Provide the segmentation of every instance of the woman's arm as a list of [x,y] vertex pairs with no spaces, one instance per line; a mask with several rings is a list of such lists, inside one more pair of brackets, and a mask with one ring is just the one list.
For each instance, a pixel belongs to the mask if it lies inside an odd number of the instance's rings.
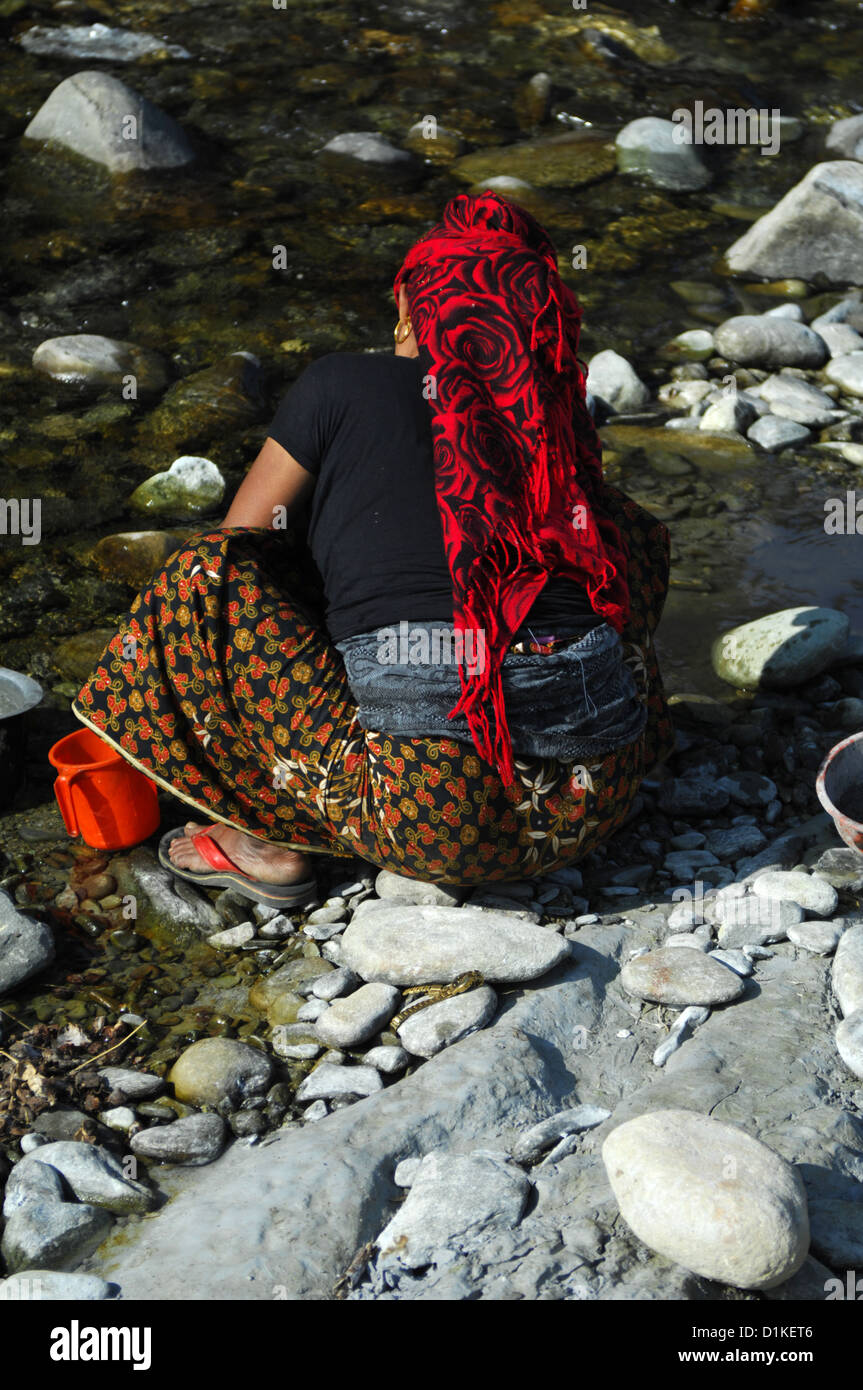
[[222,524],[226,526],[273,527],[277,507],[283,506],[286,510],[286,520],[296,513],[314,487],[316,478],[272,438],[268,437],[236,494]]

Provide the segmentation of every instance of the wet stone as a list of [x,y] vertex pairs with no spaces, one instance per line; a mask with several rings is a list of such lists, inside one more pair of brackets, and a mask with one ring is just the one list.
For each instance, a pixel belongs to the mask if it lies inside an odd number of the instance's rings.
[[116,1106],[99,1112],[101,1121],[109,1127],[120,1132],[128,1132],[137,1122],[136,1112],[129,1106]]
[[19,912],[6,892],[0,892],[0,998],[45,968],[54,959],[54,940],[50,927]]
[[614,147],[610,141],[592,131],[576,131],[512,144],[476,150],[453,161],[448,168],[455,177],[471,185],[487,187],[489,179],[502,177],[525,181],[530,188],[558,187],[568,189],[586,185],[613,172],[615,167]]
[[227,950],[237,950],[252,940],[256,933],[255,925],[250,922],[245,922],[213,934],[208,939],[208,944],[216,949]]
[[[128,173],[134,170],[170,168],[190,163],[196,157],[188,138],[177,122],[124,83],[104,72],[84,71],[66,79],[54,89],[25,129],[24,138],[65,146],[84,158],[106,166],[111,173]],[[134,111],[140,124],[139,138],[124,138],[125,119]]]
[[761,398],[768,403],[772,414],[803,425],[819,428],[831,423],[835,417],[836,405],[832,398],[808,382],[780,373],[768,377],[758,388]]
[[166,370],[160,355],[133,343],[90,334],[78,334],[47,339],[34,350],[33,367],[60,381],[98,386],[122,387],[125,378],[133,376],[138,384],[138,390],[144,393],[155,393],[166,385]]
[[275,1018],[273,1012],[279,1008],[279,1001],[287,998],[290,1004],[300,993],[298,986],[304,981],[317,980],[336,968],[331,963],[318,957],[312,958],[299,957],[289,961],[269,974],[258,978],[252,986],[249,995],[249,1003],[258,1013],[267,1017],[270,1022],[284,1022],[293,1021],[286,1018]]
[[747,438],[767,452],[779,452],[786,448],[804,445],[812,439],[812,431],[806,426],[768,413],[759,417],[747,430]]
[[691,190],[705,188],[712,181],[712,174],[702,158],[696,145],[679,141],[676,123],[656,116],[644,116],[631,121],[618,132],[615,141],[618,168],[621,172],[640,175],[659,187],[676,190]]
[[174,460],[167,470],[153,475],[135,489],[129,500],[131,507],[151,514],[194,517],[211,511],[221,503],[225,492],[225,481],[220,471],[210,459],[198,456],[184,455]]
[[182,46],[166,42],[151,35],[113,27],[98,22],[91,25],[34,26],[23,33],[18,41],[24,49],[40,56],[55,56],[63,58],[96,59],[112,62],[133,62],[144,56],[151,56],[176,59],[186,59],[192,57]]
[[214,1037],[200,1040],[184,1050],[170,1071],[168,1079],[173,1085],[177,1097],[194,1105],[215,1105],[224,1101],[238,1104],[246,1097],[264,1092],[270,1083],[272,1065],[267,1055],[258,1049],[231,1039]]
[[825,370],[825,375],[829,381],[839,386],[847,394],[859,397],[863,395],[863,353],[855,352],[838,356],[832,358]]
[[380,133],[371,131],[347,132],[334,136],[323,146],[322,153],[346,156],[362,162],[384,165],[411,167],[414,161],[410,153],[393,145]]
[[271,1039],[273,1050],[277,1056],[288,1059],[303,1060],[314,1059],[323,1051],[323,1045],[318,1035],[316,1022],[298,1022],[294,1024],[279,1025],[273,1028]]
[[335,999],[357,988],[361,983],[360,977],[347,967],[341,967],[323,976],[312,983],[311,992],[317,999],[328,1001]]
[[329,1004],[324,1000],[315,998],[309,1000],[299,1009],[296,1020],[298,1023],[311,1022],[315,1021],[328,1010]]

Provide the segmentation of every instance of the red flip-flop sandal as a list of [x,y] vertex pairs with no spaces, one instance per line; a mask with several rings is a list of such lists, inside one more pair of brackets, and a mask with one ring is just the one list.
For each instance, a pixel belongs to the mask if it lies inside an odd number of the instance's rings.
[[190,837],[197,851],[206,862],[212,866],[212,871],[195,872],[177,867],[170,858],[167,849],[173,840],[186,834],[183,827],[168,831],[159,842],[158,859],[163,867],[182,879],[202,887],[231,888],[249,899],[274,908],[284,908],[302,905],[317,896],[317,882],[314,878],[287,885],[270,884],[255,880],[238,868],[205,829]]

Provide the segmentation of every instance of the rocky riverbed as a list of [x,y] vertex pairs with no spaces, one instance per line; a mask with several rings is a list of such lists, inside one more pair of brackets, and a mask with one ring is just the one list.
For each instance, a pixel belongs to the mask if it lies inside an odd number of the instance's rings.
[[[813,772],[858,698],[863,668],[842,646],[819,676],[788,689],[724,701],[692,696],[674,702],[679,747],[663,777],[646,781],[629,825],[589,862],[541,880],[492,883],[468,892],[326,858],[320,860],[319,901],[288,918],[225,893],[207,895],[172,882],[146,846],[115,857],[51,849],[56,864],[7,881],[4,930],[31,923],[34,979],[3,1001],[6,1150],[11,1160],[2,1251],[10,1273],[42,1268],[99,1276],[86,1287],[133,1297],[231,1297],[692,1299],[825,1297],[825,1286],[859,1258],[863,972],[863,859],[840,845],[830,818],[814,809]],[[662,1113],[671,1127],[636,1164],[605,1142],[637,1117]],[[679,1170],[673,1125],[699,1120],[692,1167]],[[711,1165],[728,1161],[728,1205],[717,1225]],[[418,985],[449,986],[473,971],[472,986],[431,1003]],[[90,954],[90,968],[69,974],[70,953]],[[691,1222],[673,1229],[684,1191]],[[137,920],[115,926],[131,897]]]
[[[380,11],[344,48],[346,20],[291,8],[291,47],[240,9],[184,15],[152,0],[95,19],[77,0],[49,22],[17,0],[0,9],[11,65],[0,103],[10,188],[10,281],[0,309],[0,370],[11,411],[0,432],[3,491],[41,531],[5,530],[0,558],[0,662],[42,682],[44,698],[0,744],[10,775],[0,827],[0,1161],[4,1297],[38,1274],[46,1297],[819,1301],[863,1259],[863,858],[843,847],[813,791],[818,766],[834,744],[863,728],[863,504],[862,126],[849,39],[853,5],[829,0],[810,16],[777,5],[641,6],[637,22],[601,5],[564,16],[536,5]],[[645,782],[626,828],[585,863],[538,881],[488,882],[480,891],[401,878],[360,861],[319,858],[318,901],[286,917],[180,884],[158,867],[151,843],[111,856],[68,841],[52,797],[47,747],[75,726],[68,705],[136,590],[186,536],[216,521],[262,439],[280,393],[310,359],[337,348],[388,350],[391,277],[405,250],[459,187],[507,190],[548,225],[585,312],[583,353],[608,476],[671,526],[674,568],[659,644],[678,736],[673,759]],[[779,149],[768,158],[746,143],[709,150],[674,143],[669,112],[693,99],[781,109]],[[133,109],[148,139],[117,143],[115,116]],[[25,784],[11,791],[11,771],[24,726],[29,742]],[[186,812],[163,798],[163,830]]]

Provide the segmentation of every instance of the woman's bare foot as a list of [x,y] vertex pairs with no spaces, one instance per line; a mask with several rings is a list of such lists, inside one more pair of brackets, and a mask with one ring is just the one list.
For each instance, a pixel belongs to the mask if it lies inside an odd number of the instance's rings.
[[311,876],[310,856],[297,851],[280,848],[221,823],[215,826],[188,822],[185,827],[186,833],[173,839],[168,848],[169,858],[178,868],[194,872],[215,872],[193,846],[190,835],[206,828],[211,837],[242,872],[259,881],[271,884],[284,885],[302,881]]

